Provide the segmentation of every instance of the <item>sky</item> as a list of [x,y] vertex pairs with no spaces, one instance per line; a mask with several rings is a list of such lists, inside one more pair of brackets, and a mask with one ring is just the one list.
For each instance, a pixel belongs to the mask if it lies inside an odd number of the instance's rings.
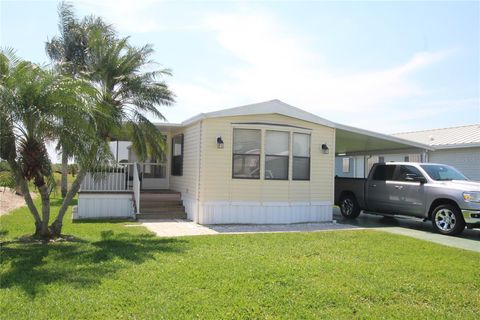
[[[171,68],[173,75],[164,79],[177,96],[174,106],[158,108],[169,122],[180,122],[199,113],[239,106],[268,100],[277,99],[332,121],[384,133],[392,133],[480,123],[480,1],[426,1],[422,2],[348,1],[331,2],[321,1],[227,1],[79,0],[73,1],[78,17],[93,14],[114,25],[121,36],[130,36],[131,43],[140,46],[150,42],[156,50],[153,59],[158,63],[150,68]],[[50,64],[44,50],[45,42],[58,34],[57,1],[0,1],[0,47],[14,47],[20,57],[39,63]]]

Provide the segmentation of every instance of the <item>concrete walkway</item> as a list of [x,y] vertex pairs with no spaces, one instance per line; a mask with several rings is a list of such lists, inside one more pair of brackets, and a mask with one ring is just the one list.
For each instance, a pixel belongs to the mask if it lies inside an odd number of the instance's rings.
[[171,237],[220,234],[233,234],[256,233],[296,232],[313,232],[329,230],[354,229],[363,229],[355,226],[332,223],[312,223],[290,224],[268,225],[200,225],[188,220],[175,219],[173,220],[145,221],[141,222],[145,227],[160,237]]

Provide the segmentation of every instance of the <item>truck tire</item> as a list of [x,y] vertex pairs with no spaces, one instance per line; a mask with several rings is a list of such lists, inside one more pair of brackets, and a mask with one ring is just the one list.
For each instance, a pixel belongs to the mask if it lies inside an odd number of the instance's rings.
[[433,210],[431,218],[433,227],[435,231],[441,234],[448,235],[457,235],[463,232],[466,225],[461,212],[458,207],[450,204],[444,204],[438,206]]
[[347,195],[342,196],[340,202],[340,209],[342,216],[348,219],[354,219],[358,217],[360,213],[361,210],[356,199],[354,195],[350,194],[345,194]]

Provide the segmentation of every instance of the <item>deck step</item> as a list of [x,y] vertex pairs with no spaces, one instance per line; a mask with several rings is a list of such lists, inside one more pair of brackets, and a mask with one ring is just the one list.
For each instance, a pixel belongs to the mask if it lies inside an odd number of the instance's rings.
[[181,199],[181,195],[179,194],[141,194],[140,196],[140,200],[147,201],[180,201]]
[[145,213],[137,214],[136,218],[138,219],[136,220],[147,220],[168,219],[186,219],[188,215],[184,212],[167,212],[165,213]]
[[141,208],[164,207],[169,207],[182,206],[183,204],[184,203],[180,200],[162,201],[146,200],[140,201]]
[[180,212],[185,212],[185,210],[184,206],[164,207],[156,207],[144,208],[143,205],[140,209],[140,212],[148,214],[149,213],[156,213],[175,212],[173,213]]

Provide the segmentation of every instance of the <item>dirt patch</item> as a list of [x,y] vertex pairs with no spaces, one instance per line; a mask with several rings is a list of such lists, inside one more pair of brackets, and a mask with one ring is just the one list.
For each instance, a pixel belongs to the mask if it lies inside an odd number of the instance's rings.
[[[2,187],[0,190],[0,215],[3,215],[8,213],[14,209],[25,205],[25,202],[23,196],[16,195],[14,191],[8,188],[3,189]],[[32,193],[32,197],[33,199],[36,195]]]

